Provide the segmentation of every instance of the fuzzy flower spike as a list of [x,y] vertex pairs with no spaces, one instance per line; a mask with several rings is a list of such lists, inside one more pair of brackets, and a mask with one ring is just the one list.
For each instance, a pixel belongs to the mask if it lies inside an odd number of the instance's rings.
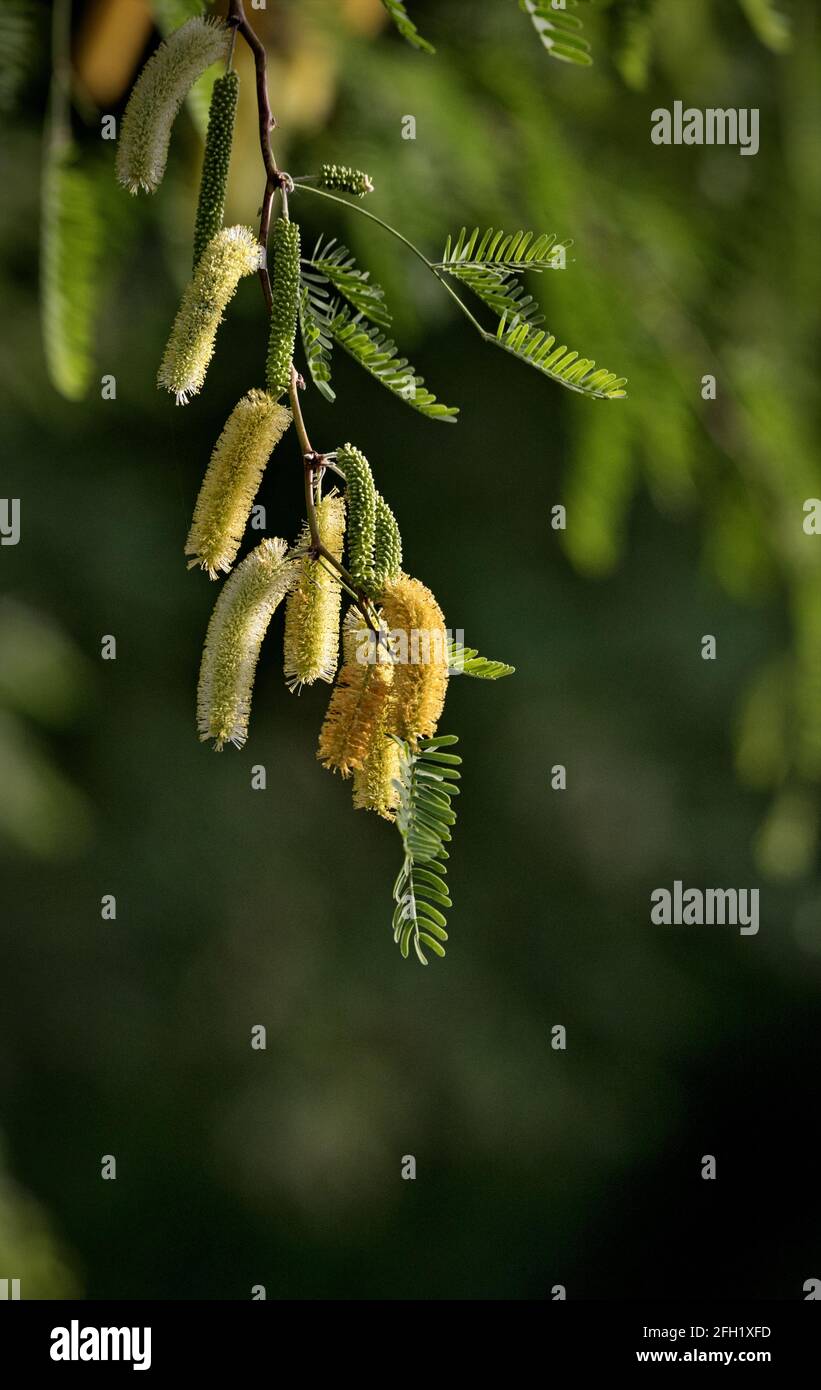
[[291,423],[291,412],[277,403],[264,391],[254,389],[247,393],[234,408],[215,446],[196,504],[192,525],[186,542],[185,553],[193,557],[189,562],[189,568],[199,565],[214,580],[220,571],[228,573],[239,550],[251,509],[270,455]]
[[260,268],[263,258],[262,248],[250,228],[234,225],[217,233],[206,246],[192,278],[184,292],[158,373],[158,385],[174,393],[178,404],[186,404],[190,396],[201,390],[213,354],[217,330],[240,279]]
[[116,171],[119,182],[133,194],[156,191],[164,175],[172,126],[182,103],[193,84],[211,65],[227,56],[230,42],[230,31],[222,21],[194,16],[171,34],[168,40],[160,45],[144,67],[134,87],[122,120],[117,150]]
[[297,578],[298,568],[286,555],[286,541],[279,539],[264,539],[233,572],[221,590],[209,624],[201,666],[198,693],[198,726],[201,741],[213,739],[217,752],[228,742],[240,748],[247,738],[254,678],[261,645],[274,611]]

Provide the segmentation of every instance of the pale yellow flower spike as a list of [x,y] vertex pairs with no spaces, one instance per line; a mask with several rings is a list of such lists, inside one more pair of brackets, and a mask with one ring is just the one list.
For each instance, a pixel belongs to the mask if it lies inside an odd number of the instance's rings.
[[121,123],[116,162],[117,179],[133,194],[155,191],[164,176],[172,126],[183,100],[194,83],[212,64],[227,56],[231,38],[231,30],[220,20],[194,16],[172,33],[166,42],[161,43],[144,67],[134,87]]
[[214,351],[216,334],[225,309],[234,294],[240,278],[259,269],[264,255],[262,248],[251,230],[243,225],[223,229],[213,237],[204,250],[191,280],[184,291],[157,377],[158,385],[176,394],[177,404],[186,404],[190,396],[200,391]]
[[216,579],[220,571],[229,572],[238,552],[253,503],[268,459],[290,424],[292,417],[289,410],[275,402],[267,392],[254,389],[242,398],[234,408],[214,448],[196,503],[193,520],[185,548],[185,554],[195,557],[189,561],[189,568],[198,565],[206,571],[211,579]]
[[[336,673],[339,654],[339,623],[342,591],[338,581],[323,561],[304,558],[298,584],[289,596],[286,607],[284,638],[284,674],[289,689],[299,691],[303,684],[312,684],[318,680],[332,682]],[[337,560],[341,560],[345,529],[346,505],[340,496],[328,495],[317,507],[318,532],[321,542]],[[310,545],[310,529],[305,523],[296,548],[304,548]]]
[[419,581],[401,573],[398,578],[388,583],[379,596],[384,624],[390,632],[396,660],[387,731],[411,741],[434,734],[444,706],[448,676],[448,652],[444,616],[433,594]]
[[298,577],[298,564],[286,558],[286,541],[279,539],[264,539],[232,573],[219,594],[208,628],[201,666],[198,693],[198,727],[201,740],[213,739],[218,752],[228,741],[240,748],[247,737],[254,677],[261,645],[274,611]]

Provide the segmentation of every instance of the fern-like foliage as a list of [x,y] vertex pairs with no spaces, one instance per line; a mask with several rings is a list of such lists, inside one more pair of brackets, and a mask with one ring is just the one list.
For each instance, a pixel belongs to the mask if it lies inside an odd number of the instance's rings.
[[330,301],[326,279],[302,268],[299,304],[299,323],[301,339],[310,376],[320,393],[330,402],[335,401],[335,393],[330,385],[333,341],[330,329],[338,301]]
[[323,277],[351,304],[356,311],[382,327],[390,327],[391,321],[382,287],[370,279],[370,273],[357,268],[355,259],[346,246],[332,238],[323,244],[321,236],[310,260],[306,263],[314,273]]
[[448,654],[449,675],[461,674],[480,679],[495,680],[514,674],[516,668],[509,664],[484,658],[479,655],[476,649],[472,649],[452,640],[449,645]]
[[43,173],[40,293],[41,297],[41,323],[48,375],[55,388],[67,399],[75,401],[83,397],[88,387],[93,366],[92,353],[103,231],[96,193],[91,178],[78,166],[74,152],[69,146],[47,151]]
[[536,238],[529,230],[510,233],[489,228],[482,235],[477,227],[470,235],[464,226],[455,240],[448,235],[442,259],[436,266],[464,284],[498,315],[535,325],[544,320],[539,305],[527,292],[517,273],[529,270],[539,272],[556,267],[558,253],[566,251],[571,242],[558,243],[554,235],[544,234]]
[[0,12],[0,112],[7,112],[14,108],[20,90],[32,66],[35,42],[36,11],[30,0],[5,0]]
[[451,840],[451,829],[457,817],[450,802],[458,793],[460,756],[442,751],[458,742],[457,736],[447,735],[419,740],[416,747],[396,738],[400,751],[399,777],[396,782],[399,795],[396,822],[402,838],[405,855],[404,862],[394,886],[393,933],[403,955],[407,959],[411,943],[421,964],[428,964],[423,947],[442,957],[445,953],[444,943],[448,938],[444,913],[452,904],[445,878],[448,870],[442,861],[449,857],[444,845]]
[[448,235],[442,261],[436,264],[455,273],[457,268],[470,264],[481,264],[497,268],[503,272],[541,271],[555,268],[559,251],[570,247],[573,243],[569,239],[559,242],[554,234],[543,233],[536,238],[532,232],[519,230],[511,234],[489,228],[481,234],[477,226],[470,234],[463,226],[455,240]]
[[399,32],[406,41],[418,50],[431,54],[435,52],[434,48],[419,32],[409,15],[402,0],[381,0],[385,9],[390,16]]
[[627,380],[601,368],[597,369],[594,360],[581,357],[574,351],[569,351],[565,345],[556,346],[556,337],[541,329],[533,329],[531,325],[513,320],[510,324],[504,316],[500,321],[495,338],[489,337],[490,341],[541,372],[557,383],[587,396],[603,399],[615,399],[627,395],[623,388]]
[[776,0],[740,0],[740,4],[751,26],[762,43],[778,54],[790,50],[792,38],[790,20],[776,7]]
[[578,0],[564,0],[563,4],[554,6],[551,0],[519,0],[520,8],[527,13],[547,52],[553,58],[581,66],[589,66],[593,62],[588,41],[582,35],[583,23],[577,16],[567,13],[568,8],[576,8]]
[[329,331],[334,341],[344,348],[359,364],[392,393],[428,418],[453,423],[458,415],[458,408],[444,405],[425,387],[424,380],[406,358],[397,357],[397,347],[394,342],[363,322],[361,315],[351,316],[349,310],[344,308],[335,314],[329,325]]

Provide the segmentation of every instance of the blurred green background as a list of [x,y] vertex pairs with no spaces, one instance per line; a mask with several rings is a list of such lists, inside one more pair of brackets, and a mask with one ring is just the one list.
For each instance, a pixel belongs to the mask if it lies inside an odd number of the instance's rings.
[[[0,1084],[0,1277],[21,1277],[23,1297],[247,1299],[257,1283],[274,1299],[544,1299],[560,1283],[571,1298],[801,1297],[804,1280],[821,1277],[815,1110],[821,1016],[821,891],[816,854],[821,756],[821,539],[803,533],[803,502],[821,492],[816,386],[821,274],[818,251],[821,25],[815,1],[651,0],[579,5],[595,64],[581,69],[551,60],[515,0],[418,0],[410,9],[437,56],[405,46],[375,0],[273,0],[251,19],[269,46],[279,162],[298,175],[331,158],[368,168],[377,186],[367,205],[436,255],[461,224],[544,230],[575,238],[566,269],[533,281],[552,332],[630,380],[624,402],[587,402],[481,343],[420,265],[365,220],[297,194],[306,245],[322,231],[340,234],[386,289],[400,344],[440,398],[463,409],[455,429],[421,419],[336,353],[337,404],[305,399],[312,438],[326,449],[352,438],[366,453],[403,529],[407,568],[428,583],[467,642],[518,669],[499,685],[453,680],[441,730],[461,734],[464,772],[453,857],[449,955],[426,970],[402,960],[390,937],[391,885],[401,862],[397,832],[349,806],[348,788],[314,761],[326,690],[288,695],[276,621],[263,650],[248,745],[217,757],[195,737],[194,696],[201,643],[217,589],[182,559],[191,510],[211,447],[237,398],[262,379],[266,332],[258,284],[244,281],[223,327],[205,392],[182,411],[153,387],[156,368],[187,272],[201,142],[195,121],[181,113],[162,190],[137,204],[113,184],[114,145],[99,140],[100,112],[120,112],[136,67],[155,41],[141,0],[74,5],[75,134],[104,228],[91,386],[82,403],[65,402],[47,379],[38,316],[39,175],[50,70],[48,6],[18,6],[25,42],[0,88],[8,107],[2,154],[2,488],[21,503],[21,543],[0,550],[0,866],[3,900]],[[692,886],[760,887],[761,932],[650,926],[649,893],[677,878]],[[761,152],[653,146],[649,113],[674,104],[761,108]],[[242,54],[243,92],[227,220],[254,223],[262,189],[250,76]],[[294,537],[302,517],[301,472],[287,440],[262,484],[270,534]],[[101,895],[117,895],[117,921],[101,921]],[[100,1180],[102,1155],[117,1156],[117,1182]],[[267,1051],[250,1049],[251,1026],[267,1026]],[[555,503],[568,506],[567,532],[549,526]],[[117,661],[99,659],[103,635],[117,636]],[[100,400],[101,375],[116,376],[117,400]],[[267,767],[267,791],[251,791],[252,765]],[[701,660],[702,635],[717,637],[717,661]],[[718,1181],[700,1179],[706,1153],[717,1156]],[[567,791],[551,790],[550,770],[566,765]],[[417,1181],[400,1178],[404,1154],[417,1157]],[[417,140],[399,138],[404,114],[416,116]],[[701,378],[716,375],[717,401],[702,400]],[[550,1048],[556,1023],[567,1027],[567,1051]]]

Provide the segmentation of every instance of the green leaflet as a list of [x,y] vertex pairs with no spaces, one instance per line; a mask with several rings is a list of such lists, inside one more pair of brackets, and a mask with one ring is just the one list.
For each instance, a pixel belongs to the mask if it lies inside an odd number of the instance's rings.
[[520,230],[510,233],[489,228],[480,235],[478,226],[470,234],[463,226],[455,240],[448,235],[440,267],[454,273],[458,267],[479,264],[495,266],[504,272],[537,271],[556,268],[557,258],[562,248],[567,249],[574,243],[569,239],[558,241],[555,234],[542,233],[537,238],[532,232]]
[[92,349],[103,232],[102,222],[92,181],[76,162],[76,155],[71,147],[51,148],[47,151],[43,173],[40,289],[41,295],[41,324],[48,374],[56,390],[72,402],[81,399],[87,391],[93,366]]
[[343,309],[334,316],[329,325],[330,334],[359,364],[392,393],[428,418],[453,423],[458,415],[458,408],[449,407],[437,401],[436,397],[425,387],[423,378],[417,375],[414,368],[407,359],[398,357],[396,344],[378,331],[363,324],[360,316],[352,317],[347,309]]
[[193,265],[195,269],[207,244],[223,225],[226,188],[231,154],[234,124],[239,94],[239,77],[232,71],[215,81],[211,99],[194,232]]
[[374,580],[374,553],[376,522],[376,500],[377,496],[369,463],[363,453],[350,444],[346,444],[336,452],[336,461],[346,480],[346,497],[348,508],[348,528],[347,533],[348,567],[357,585],[363,588],[372,588]]
[[429,42],[422,37],[409,15],[402,0],[380,0],[390,16],[402,37],[415,48],[432,55],[436,51]]
[[541,272],[561,266],[571,241],[558,242],[554,234],[545,234],[536,237],[529,230],[510,233],[490,228],[481,234],[477,226],[470,235],[463,226],[455,240],[448,235],[442,260],[434,266],[462,282],[497,314],[534,326],[543,321],[543,316],[536,300],[528,294],[517,273],[525,271]]
[[346,298],[357,312],[383,327],[390,326],[391,316],[387,308],[382,287],[371,280],[369,272],[358,269],[354,258],[345,245],[338,244],[333,237],[324,244],[320,236],[310,261],[306,262],[313,274],[314,283],[318,283],[317,276],[332,284],[335,289]]
[[496,337],[489,340],[546,375],[556,382],[584,395],[602,399],[617,399],[627,395],[623,389],[627,379],[600,368],[596,370],[595,360],[583,358],[563,345],[555,347],[555,336],[526,323],[520,324],[514,319],[510,325],[504,316],[500,321]]
[[270,323],[267,363],[267,375],[268,389],[275,399],[289,389],[294,350],[300,291],[300,236],[298,224],[280,217],[276,222],[271,234],[273,298]]
[[506,663],[490,660],[479,656],[477,651],[452,640],[449,645],[448,657],[449,675],[461,674],[484,680],[495,680],[514,674],[516,668]]
[[330,323],[332,315],[327,289],[319,282],[319,278],[303,271],[301,275],[301,284],[299,302],[299,323],[301,339],[310,375],[318,390],[330,403],[336,398],[331,385],[331,355],[334,342],[330,335]]
[[553,8],[550,0],[519,0],[520,8],[527,13],[547,52],[552,58],[582,66],[590,66],[592,62],[589,43],[581,36],[582,22],[576,16],[564,12],[566,8],[575,8],[579,0],[565,0],[565,8]]
[[455,735],[420,740],[416,748],[399,739],[400,769],[397,785],[399,796],[396,818],[405,853],[404,862],[394,885],[393,933],[403,956],[407,958],[412,943],[421,964],[428,964],[423,947],[442,957],[445,953],[444,943],[448,938],[443,910],[452,906],[446,881],[447,868],[442,861],[449,857],[444,843],[451,841],[451,829],[457,818],[450,801],[458,794],[460,756],[442,751],[459,742]]

